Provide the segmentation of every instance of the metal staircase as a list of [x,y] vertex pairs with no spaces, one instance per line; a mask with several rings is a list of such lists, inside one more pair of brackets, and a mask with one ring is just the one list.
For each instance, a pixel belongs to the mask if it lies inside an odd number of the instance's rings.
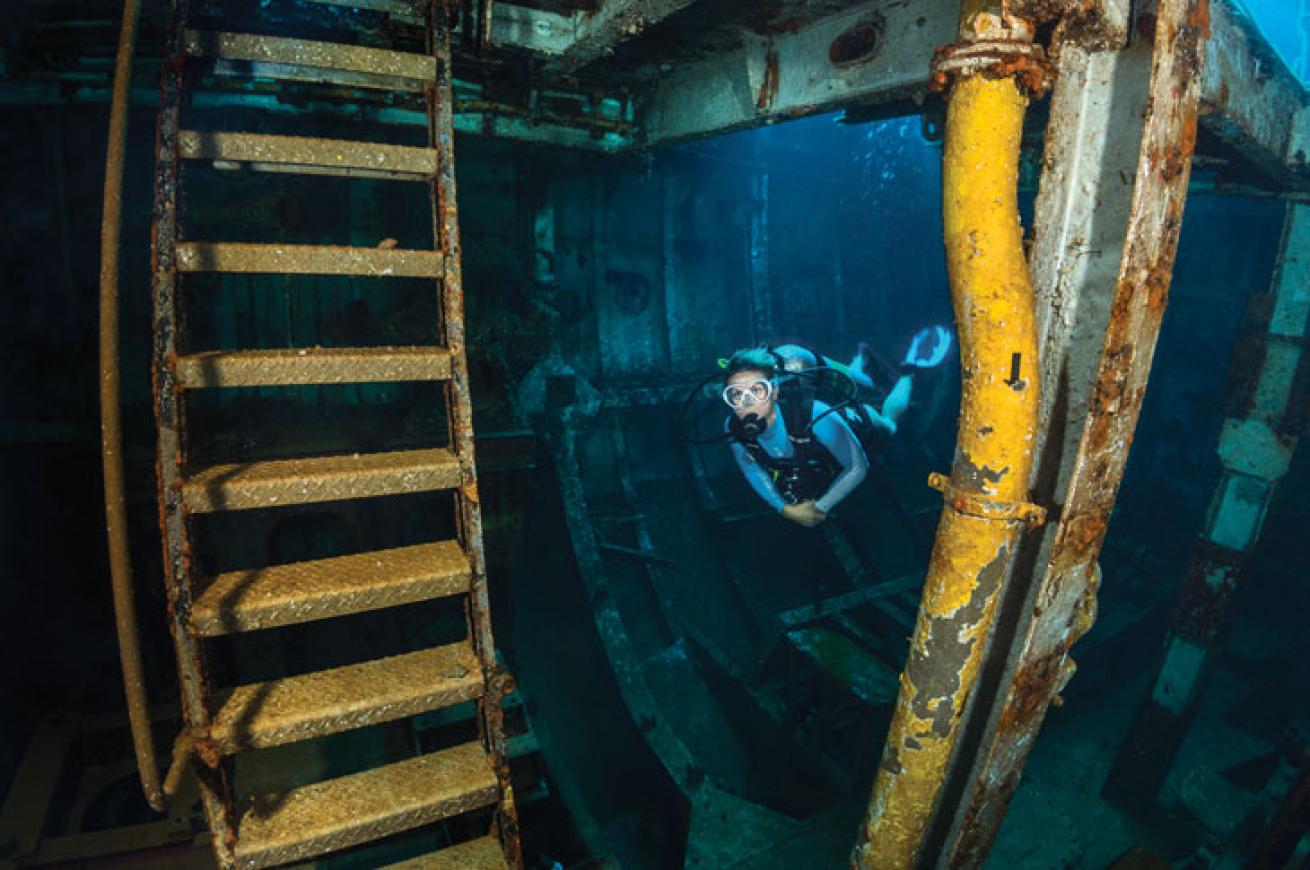
[[[473,446],[454,179],[449,8],[439,2],[426,14],[426,54],[282,36],[189,29],[187,2],[178,0],[168,36],[158,124],[154,240],[154,372],[165,575],[187,727],[219,864],[252,869],[305,860],[492,806],[490,833],[396,865],[411,867],[519,867],[522,863],[500,703],[508,685],[497,672],[490,621]],[[186,274],[200,272],[426,278],[436,284],[435,346],[204,351],[188,347]],[[427,448],[196,466],[189,458],[188,398],[195,390],[440,381],[447,443]],[[183,164],[203,161],[238,171],[380,178],[429,185],[435,246],[432,250],[255,243],[187,237]],[[205,514],[442,491],[453,493],[457,539],[203,576],[191,556],[206,527],[194,519]],[[187,82],[199,64],[220,75],[425,95],[429,134],[427,147],[188,128]],[[453,644],[225,689],[211,685],[208,646],[218,638],[452,597],[463,597],[467,636]],[[234,794],[233,757],[245,751],[308,740],[412,716],[471,700],[478,702],[478,739],[357,773],[295,788],[272,800]]]

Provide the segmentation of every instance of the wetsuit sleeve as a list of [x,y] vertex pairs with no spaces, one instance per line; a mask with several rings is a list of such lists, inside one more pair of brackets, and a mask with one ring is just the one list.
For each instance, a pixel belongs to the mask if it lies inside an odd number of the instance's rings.
[[767,469],[754,460],[743,446],[735,442],[730,445],[734,457],[745,478],[758,495],[776,511],[781,511],[784,504],[774,485],[772,477]]
[[[868,461],[863,448],[839,413],[825,414],[814,426],[813,431],[815,436],[840,464],[841,470],[827,491],[814,503],[818,509],[827,513],[849,495],[862,481],[867,473]],[[815,402],[815,415],[822,413],[827,407]]]

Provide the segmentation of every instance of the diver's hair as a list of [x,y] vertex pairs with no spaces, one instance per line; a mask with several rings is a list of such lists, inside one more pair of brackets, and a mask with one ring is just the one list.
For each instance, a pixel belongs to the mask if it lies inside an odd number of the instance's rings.
[[777,362],[775,356],[768,348],[761,346],[737,350],[728,361],[724,374],[725,381],[738,372],[747,371],[761,371],[771,378],[777,377]]

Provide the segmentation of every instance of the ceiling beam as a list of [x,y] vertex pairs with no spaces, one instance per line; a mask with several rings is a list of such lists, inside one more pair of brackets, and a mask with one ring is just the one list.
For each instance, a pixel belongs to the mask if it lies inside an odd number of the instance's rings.
[[1210,38],[1203,70],[1202,125],[1275,182],[1281,189],[1310,190],[1310,120],[1305,89],[1247,17],[1228,0],[1215,0],[1210,7]]
[[[913,0],[872,10],[867,6],[824,18],[789,33],[772,36],[746,35],[743,48],[670,69],[643,101],[639,115],[647,146],[657,146],[862,104],[922,99],[928,90],[931,60],[935,49],[954,40],[959,9],[958,0]],[[872,18],[880,35],[875,49],[862,61],[837,65],[829,59],[834,40]]]
[[548,63],[548,71],[570,73],[614,51],[617,44],[634,37],[683,8],[691,4],[695,0],[605,0],[594,14],[579,16],[573,41],[558,58]]
[[552,12],[504,3],[496,3],[493,7],[492,35],[494,44],[503,48],[519,48],[544,56],[546,74],[568,75],[594,61],[612,53],[617,45],[636,36],[691,3],[695,0],[604,0],[595,12],[576,11],[568,16]]

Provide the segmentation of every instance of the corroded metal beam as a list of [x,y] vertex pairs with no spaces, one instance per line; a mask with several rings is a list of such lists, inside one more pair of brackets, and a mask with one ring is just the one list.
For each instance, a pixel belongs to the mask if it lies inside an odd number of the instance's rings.
[[542,56],[546,59],[545,70],[550,75],[567,75],[612,52],[619,43],[637,36],[679,10],[691,4],[695,0],[602,0],[597,9],[565,15],[545,10],[497,2],[492,10],[491,33],[493,42],[499,46],[523,49]]
[[[959,7],[957,0],[919,0],[913,3],[889,5],[874,11],[862,7],[824,18],[791,32],[771,37],[745,36],[743,48],[679,66],[661,78],[643,103],[641,115],[645,146],[655,146],[824,112],[855,103],[920,99],[928,92],[929,64],[936,47],[953,40]],[[871,42],[867,56],[853,62],[833,62],[834,41],[863,24]]]
[[1155,25],[1150,94],[1125,244],[1109,319],[1071,479],[1043,572],[1016,633],[1019,641],[992,717],[991,728],[979,748],[972,777],[965,789],[959,818],[940,853],[949,866],[979,866],[992,843],[1048,706],[1074,671],[1068,649],[1093,623],[1098,579],[1097,559],[1122,476],[1145,390],[1171,278],[1196,135],[1199,76],[1207,34],[1207,0],[1163,0]]
[[548,71],[570,73],[612,52],[619,43],[632,38],[681,9],[691,4],[695,0],[603,0],[599,9],[589,14],[583,13],[577,20],[573,40],[562,52],[559,58],[548,64]]
[[1229,0],[1214,0],[1210,23],[1212,35],[1206,46],[1201,95],[1203,126],[1282,186],[1300,190],[1310,189],[1310,101],[1304,88],[1257,29],[1254,23]]
[[[204,645],[191,633],[189,622],[195,590],[183,486],[183,471],[187,463],[182,390],[176,371],[178,343],[183,343],[179,282],[178,241],[185,233],[179,206],[180,161],[178,143],[180,109],[183,102],[184,24],[188,17],[189,0],[173,0],[161,79],[156,133],[152,243],[153,348],[152,374],[157,435],[157,482],[163,570],[170,624],[178,666],[181,702],[189,730],[200,734],[210,724],[208,670]],[[200,754],[205,763],[194,765],[215,854],[221,864],[232,864],[235,832],[230,823],[234,794],[228,768],[207,752]]]
[[1103,793],[1124,802],[1153,802],[1167,776],[1194,715],[1207,669],[1228,625],[1233,597],[1244,575],[1278,485],[1288,469],[1298,440],[1286,425],[1310,312],[1310,265],[1302,253],[1310,243],[1310,206],[1290,205],[1287,210],[1281,253],[1270,292],[1254,306],[1263,313],[1258,342],[1253,349],[1240,341],[1231,364],[1229,405],[1242,412],[1225,420],[1217,448],[1223,469],[1180,591],[1161,659],[1114,763]]
[[490,605],[480,491],[477,478],[470,375],[467,357],[461,235],[458,217],[454,124],[454,85],[450,25],[450,0],[432,0],[427,47],[436,60],[436,80],[427,95],[429,125],[427,145],[438,152],[438,170],[430,189],[434,240],[443,265],[435,286],[439,295],[438,340],[450,353],[451,376],[443,385],[448,443],[459,467],[461,481],[454,494],[457,536],[469,560],[472,573],[465,617],[488,690],[478,703],[479,731],[500,792],[496,798],[495,831],[509,866],[518,870],[524,866],[518,814],[515,802],[501,705],[509,684],[497,665]]
[[[1142,40],[1122,51],[1089,51],[1075,44],[1062,47],[1045,138],[1043,168],[1035,210],[1030,269],[1037,295],[1037,312],[1043,382],[1058,386],[1042,396],[1039,456],[1036,472],[1038,492],[1050,499],[1067,484],[1080,433],[1076,423],[1086,416],[1101,340],[1107,326],[1131,202],[1150,75],[1151,43]],[[1053,422],[1063,437],[1058,444],[1048,441]]]

